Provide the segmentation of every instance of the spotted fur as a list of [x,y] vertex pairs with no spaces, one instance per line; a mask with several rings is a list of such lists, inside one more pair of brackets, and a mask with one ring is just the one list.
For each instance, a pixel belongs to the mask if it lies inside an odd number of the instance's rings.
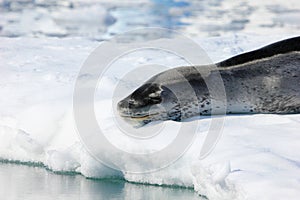
[[[221,75],[225,88],[227,105],[222,103],[216,104],[216,108],[221,108],[226,106],[226,113],[231,114],[256,113],[274,113],[279,114],[296,113],[300,113],[300,37],[295,37],[272,44],[257,50],[238,55],[216,64],[217,68],[206,66],[196,66],[180,67],[165,71],[153,77],[143,85],[126,98],[119,102],[118,109],[121,116],[128,120],[136,122],[140,125],[146,124],[152,121],[167,120],[181,121],[184,119],[199,115],[212,115],[212,97],[205,82],[210,81],[212,82],[217,74]],[[204,75],[198,72],[204,69],[209,69]]]

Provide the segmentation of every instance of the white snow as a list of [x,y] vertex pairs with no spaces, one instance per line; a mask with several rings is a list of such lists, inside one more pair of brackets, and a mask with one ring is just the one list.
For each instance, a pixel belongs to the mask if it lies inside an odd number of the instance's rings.
[[257,33],[267,35],[272,35],[275,33],[286,33],[297,34],[300,28],[299,19],[299,13],[300,5],[298,0],[280,1],[282,0],[255,0],[249,1],[243,0],[239,1],[229,0],[223,1],[219,0],[207,1],[192,0],[188,1],[166,0],[162,1],[154,0],[141,0],[137,1],[123,0],[74,0],[70,1],[64,0],[54,0],[50,1],[46,0],[0,0],[0,7],[1,12],[0,19],[0,35],[9,37],[22,36],[52,36],[56,37],[77,36],[81,36],[96,39],[104,39],[112,35],[138,28],[145,27],[163,27],[181,31],[187,35],[195,37],[199,37],[218,36],[234,32],[245,33]]
[[22,36],[38,36],[65,37],[71,35],[79,35],[95,39],[100,38],[100,35],[106,32],[108,26],[115,22],[115,18],[103,7],[99,5],[90,5],[79,5],[75,7],[70,7],[61,5],[59,8],[53,9],[49,9],[49,7],[38,6],[34,7],[24,7],[21,11],[7,12],[3,12],[2,16],[0,16],[0,27],[1,25],[0,35],[9,37]]
[[[44,39],[34,38],[0,38],[0,96],[0,158],[15,161],[43,163],[47,167],[55,171],[69,171],[78,172],[87,177],[102,178],[124,178],[129,181],[143,183],[174,185],[192,187],[200,194],[212,199],[298,199],[300,192],[300,133],[300,115],[253,115],[227,116],[225,122],[222,136],[213,152],[205,160],[198,161],[200,149],[207,132],[211,119],[199,119],[200,128],[192,145],[185,155],[178,160],[172,165],[155,172],[138,174],[110,169],[93,158],[83,146],[77,134],[72,112],[72,94],[76,77],[82,64],[87,57],[98,44],[89,40],[76,38],[59,39],[51,38]],[[182,123],[166,121],[164,126],[169,127],[167,135],[158,137],[160,141],[155,143],[140,142],[117,135],[118,129],[115,125],[110,112],[104,110],[111,107],[110,93],[116,81],[108,76],[104,81],[105,85],[99,88],[101,98],[96,103],[97,119],[103,126],[108,138],[115,144],[132,152],[145,152],[158,149],[170,141]],[[195,39],[205,49],[213,61],[219,61],[233,55],[265,45],[272,42],[293,35],[275,35],[271,38],[266,36],[240,34],[222,37]],[[124,64],[131,66],[142,64],[147,62],[158,63],[176,66],[183,64],[182,60],[171,55],[154,52],[139,52],[128,55],[114,64],[117,70],[126,70]],[[139,164],[142,168],[149,161],[121,160],[126,164]],[[118,155],[109,155],[113,157]]]

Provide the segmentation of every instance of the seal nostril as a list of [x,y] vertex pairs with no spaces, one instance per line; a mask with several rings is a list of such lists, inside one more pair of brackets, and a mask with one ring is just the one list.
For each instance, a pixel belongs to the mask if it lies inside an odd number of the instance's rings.
[[123,100],[119,102],[118,105],[117,104],[119,110],[121,110],[125,108],[128,108],[129,106],[128,102]]
[[133,100],[129,100],[127,106],[129,108],[133,108],[134,104],[134,101]]

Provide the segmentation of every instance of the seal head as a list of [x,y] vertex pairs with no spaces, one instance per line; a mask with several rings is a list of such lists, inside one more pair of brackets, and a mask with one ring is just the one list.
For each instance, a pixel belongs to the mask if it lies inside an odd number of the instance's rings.
[[137,127],[142,126],[152,121],[161,121],[170,120],[177,121],[197,115],[201,115],[203,111],[208,113],[209,105],[208,91],[204,81],[196,68],[192,67],[180,67],[174,69],[168,70],[153,77],[127,97],[122,100],[118,103],[118,111],[125,120]]
[[118,111],[123,118],[130,123],[137,127],[147,124],[152,121],[165,120],[173,120],[180,121],[180,112],[168,112],[171,106],[173,108],[179,107],[176,97],[171,90],[164,86],[160,84],[156,83],[146,83],[137,89],[130,95],[122,100],[118,104]]

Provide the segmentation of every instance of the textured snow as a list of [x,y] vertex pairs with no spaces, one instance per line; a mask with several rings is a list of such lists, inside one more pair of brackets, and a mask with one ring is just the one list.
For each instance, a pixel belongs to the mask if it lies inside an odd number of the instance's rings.
[[[43,163],[46,167],[54,171],[71,172],[77,172],[87,177],[100,178],[124,178],[129,181],[162,185],[174,185],[192,187],[200,194],[206,196],[210,199],[298,199],[300,192],[300,137],[299,133],[300,125],[300,115],[251,115],[227,116],[224,127],[222,136],[212,154],[203,160],[198,160],[200,148],[208,130],[211,119],[199,119],[201,127],[198,131],[194,142],[186,154],[172,165],[155,172],[142,174],[137,174],[111,169],[102,164],[94,159],[83,146],[77,134],[72,113],[72,94],[76,77],[82,64],[92,50],[100,44],[86,39],[72,38],[61,39],[53,38],[0,38],[0,93],[1,97],[0,102],[0,158],[15,161]],[[104,97],[96,102],[97,120],[104,125],[104,131],[109,132],[108,138],[113,142],[130,151],[135,152],[160,149],[176,132],[181,123],[169,121],[164,124],[170,128],[168,137],[162,137],[160,142],[151,145],[120,137],[116,133],[118,127],[115,126],[110,113],[102,111],[111,106],[109,96],[113,84],[115,80],[108,76],[104,80],[105,84],[98,92]],[[233,55],[265,45],[293,35],[275,35],[271,38],[257,35],[234,34],[230,36],[222,37],[195,39],[207,52],[213,61],[218,61]],[[117,70],[124,70],[124,64],[133,65],[142,64],[150,59],[153,62],[175,66],[181,65],[183,61],[171,55],[154,52],[138,52],[118,61],[114,64]],[[148,162],[129,160],[122,161],[132,163],[136,162],[142,167]]]
[[168,0],[141,0],[137,1],[107,0],[74,0],[70,1],[66,0],[0,0],[0,36],[16,37],[17,36],[44,36],[57,37],[80,36],[96,39],[104,39],[112,35],[138,28],[145,27],[164,27],[180,31],[190,36],[197,37],[219,36],[233,32],[246,33],[272,34],[286,33],[297,34],[299,30],[300,5],[298,0],[280,1],[282,0],[253,0],[249,1],[243,0],[238,1],[230,0],[223,1],[219,0],[205,1],[192,0],[188,1]]

